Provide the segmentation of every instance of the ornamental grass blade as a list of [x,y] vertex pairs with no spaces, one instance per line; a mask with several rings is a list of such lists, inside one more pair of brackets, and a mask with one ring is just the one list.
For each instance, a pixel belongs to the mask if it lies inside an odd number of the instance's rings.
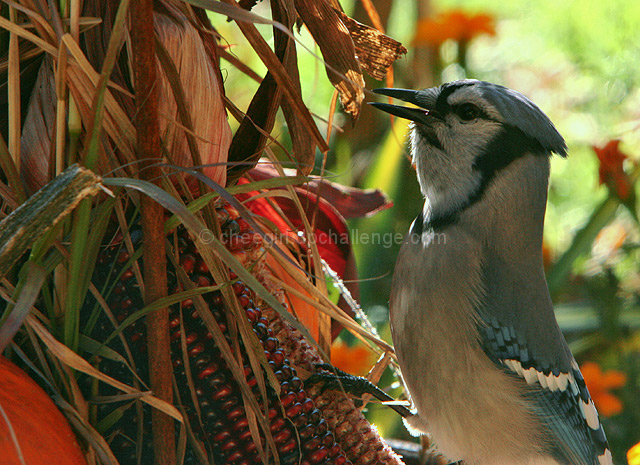
[[52,355],[59,359],[62,363],[76,370],[84,373],[108,384],[128,394],[140,394],[140,400],[170,416],[176,420],[182,422],[182,416],[178,410],[172,405],[150,394],[143,393],[99,371],[84,359],[53,337],[49,331],[33,316],[29,315],[26,319],[27,324],[35,332],[45,345]]
[[24,278],[17,287],[19,294],[14,306],[6,308],[0,320],[0,355],[12,340],[14,336],[22,325],[25,319],[29,313],[39,294],[41,288],[48,273],[44,268],[32,262],[28,262],[25,266],[27,270]]
[[[150,197],[172,213],[178,216],[184,225],[194,237],[205,258],[211,250],[248,286],[265,302],[310,340],[312,339],[307,330],[289,314],[276,297],[271,294],[233,255],[215,236],[211,234],[197,218],[189,211],[185,205],[160,188],[148,182],[130,178],[104,178],[103,183],[108,186],[124,187],[137,190]],[[203,238],[207,239],[206,247],[203,247]]]

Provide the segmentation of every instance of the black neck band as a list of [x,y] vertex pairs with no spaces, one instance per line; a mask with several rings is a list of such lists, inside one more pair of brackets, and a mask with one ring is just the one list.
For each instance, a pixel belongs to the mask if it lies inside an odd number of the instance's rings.
[[420,213],[414,223],[411,233],[421,234],[426,229],[440,230],[457,222],[460,214],[481,200],[484,194],[497,174],[516,160],[527,154],[534,154],[540,156],[549,156],[537,140],[524,134],[521,130],[513,126],[505,126],[488,145],[481,155],[474,162],[473,169],[480,173],[480,183],[469,195],[464,203],[457,208],[453,210],[424,218],[424,212]]

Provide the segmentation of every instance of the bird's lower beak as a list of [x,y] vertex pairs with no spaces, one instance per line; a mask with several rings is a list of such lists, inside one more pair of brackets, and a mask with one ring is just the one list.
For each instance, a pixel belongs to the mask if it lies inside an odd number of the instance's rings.
[[396,116],[423,124],[429,124],[434,118],[441,119],[435,110],[429,108],[425,108],[423,102],[418,101],[418,91],[406,89],[381,88],[372,90],[378,94],[387,96],[412,103],[420,108],[407,107],[383,103],[373,102],[369,104],[381,110]]

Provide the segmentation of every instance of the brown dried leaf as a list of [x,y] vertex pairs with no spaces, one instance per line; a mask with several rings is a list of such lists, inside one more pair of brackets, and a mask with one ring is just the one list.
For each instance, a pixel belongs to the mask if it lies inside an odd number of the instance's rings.
[[[225,185],[227,156],[231,140],[231,133],[222,97],[222,83],[217,63],[211,60],[199,33],[190,18],[172,0],[166,0],[161,3],[163,7],[162,12],[156,12],[154,24],[157,37],[173,62],[178,75],[184,101],[180,102],[168,78],[166,71],[160,74],[160,100],[159,104],[160,132],[165,148],[172,157],[172,161],[179,166],[188,167],[198,163],[209,165],[203,169],[204,173],[218,184]],[[193,130],[200,159],[195,161],[188,142],[186,130]],[[183,109],[187,115],[180,112],[177,105],[186,104]]]
[[[229,153],[229,161],[243,163],[229,168],[230,178],[236,178],[254,166],[260,157],[268,139],[266,135],[272,130],[278,108],[281,104],[291,136],[294,156],[303,172],[308,172],[312,168],[316,145],[288,100],[282,98],[282,91],[278,87],[271,70],[262,81],[252,100],[247,112],[234,136]],[[275,53],[289,75],[297,93],[301,93],[301,88],[298,71],[295,44],[291,37],[274,26]],[[296,19],[292,1],[288,6],[274,1],[271,5],[273,18],[290,29]]]
[[[288,100],[283,100],[282,105],[283,113],[291,136],[293,153],[300,167],[301,171],[306,173],[310,172],[315,160],[315,151],[316,145],[313,139],[296,113],[294,108]],[[288,36],[284,54],[283,63],[298,91],[301,92],[300,78],[298,68],[297,52],[293,37]],[[282,5],[278,2],[272,2],[273,18],[283,24],[290,29],[292,29],[298,17],[295,10],[294,0],[282,0]]]
[[21,145],[21,176],[30,192],[34,192],[47,183],[50,178],[49,174],[50,158],[52,147],[52,141],[55,128],[55,116],[56,102],[55,81],[53,69],[53,63],[50,57],[46,57],[41,66],[31,96],[27,110],[22,132]]
[[296,9],[318,45],[321,51],[326,64],[327,75],[332,83],[340,93],[340,99],[345,111],[351,115],[354,120],[358,117],[364,97],[364,78],[357,59],[355,47],[348,30],[336,9],[325,0],[295,0]]
[[238,5],[244,9],[249,10],[251,10],[258,2],[258,0],[238,0]]
[[349,31],[355,47],[358,60],[362,69],[375,79],[380,80],[384,79],[388,68],[396,60],[407,53],[407,49],[399,42],[391,38],[374,28],[363,24],[349,17],[341,11],[337,11],[342,21]]

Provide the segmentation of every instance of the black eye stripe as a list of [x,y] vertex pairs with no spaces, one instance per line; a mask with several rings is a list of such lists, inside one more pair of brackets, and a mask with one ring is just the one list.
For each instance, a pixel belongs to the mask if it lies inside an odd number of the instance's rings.
[[462,120],[467,121],[478,118],[483,118],[487,115],[477,105],[467,102],[463,103],[457,104],[452,106],[452,111],[458,115]]

